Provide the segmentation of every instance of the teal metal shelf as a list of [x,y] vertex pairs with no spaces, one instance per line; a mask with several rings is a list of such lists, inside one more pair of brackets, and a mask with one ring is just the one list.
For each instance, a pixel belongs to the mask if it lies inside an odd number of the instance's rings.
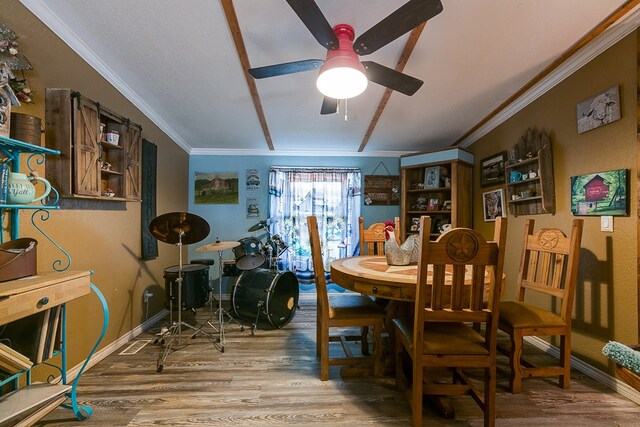
[[22,209],[41,210],[39,209],[48,210],[59,210],[61,206],[51,205],[12,205],[0,204],[0,209]]
[[18,151],[22,153],[36,153],[45,154],[60,155],[60,151],[50,149],[27,143],[17,140],[3,136],[0,136],[0,146],[2,150]]

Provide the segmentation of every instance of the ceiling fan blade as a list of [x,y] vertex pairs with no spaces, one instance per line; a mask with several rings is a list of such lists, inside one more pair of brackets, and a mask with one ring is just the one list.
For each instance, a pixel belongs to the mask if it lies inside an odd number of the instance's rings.
[[410,0],[398,9],[374,26],[359,36],[355,41],[353,45],[355,52],[362,56],[372,53],[440,13],[444,9],[440,0]]
[[318,42],[325,48],[330,50],[334,50],[338,48],[338,40],[332,28],[319,8],[314,0],[287,0],[287,2]]
[[310,59],[308,60],[304,60],[286,63],[270,65],[256,68],[252,68],[248,70],[249,74],[256,79],[259,79],[284,75],[308,71],[317,70],[325,61],[318,59]]
[[397,71],[372,61],[362,61],[362,64],[365,68],[366,73],[369,80],[376,83],[409,96],[413,95],[422,85],[423,81]]
[[323,100],[321,111],[321,115],[334,114],[337,112],[338,104],[338,100],[336,99],[330,98],[325,96]]

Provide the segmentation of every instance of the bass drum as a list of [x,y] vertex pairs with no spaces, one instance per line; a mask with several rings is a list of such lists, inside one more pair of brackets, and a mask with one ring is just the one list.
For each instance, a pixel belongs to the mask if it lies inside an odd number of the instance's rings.
[[242,272],[234,285],[231,299],[232,309],[235,316],[242,323],[249,324],[261,329],[274,329],[281,328],[290,322],[294,315],[298,304],[299,294],[299,285],[295,274],[289,271],[275,271],[267,269],[259,268]]

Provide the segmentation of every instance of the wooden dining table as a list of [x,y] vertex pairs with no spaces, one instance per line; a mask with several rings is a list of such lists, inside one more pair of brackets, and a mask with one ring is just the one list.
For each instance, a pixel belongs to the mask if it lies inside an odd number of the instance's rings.
[[[346,289],[363,294],[396,301],[415,302],[417,282],[417,264],[402,266],[388,265],[386,257],[381,255],[367,255],[339,259],[332,262],[330,266],[331,274],[331,281]],[[445,283],[450,282],[452,277],[452,271],[445,269]],[[486,283],[490,283],[494,274],[488,269],[485,275]],[[471,284],[472,275],[470,267],[466,273],[465,282]],[[487,298],[487,293],[490,287],[485,286],[485,301]],[[431,273],[431,265],[428,272]]]

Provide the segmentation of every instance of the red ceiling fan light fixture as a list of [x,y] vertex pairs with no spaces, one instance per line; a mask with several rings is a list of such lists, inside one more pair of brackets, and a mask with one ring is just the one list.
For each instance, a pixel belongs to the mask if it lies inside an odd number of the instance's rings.
[[368,79],[364,68],[353,48],[353,42],[355,33],[352,27],[346,24],[339,24],[332,29],[338,39],[339,45],[338,49],[334,50],[328,50],[326,59],[320,70],[316,85],[318,89],[324,96],[335,99],[347,99],[355,97],[363,93],[366,89],[368,85]]

